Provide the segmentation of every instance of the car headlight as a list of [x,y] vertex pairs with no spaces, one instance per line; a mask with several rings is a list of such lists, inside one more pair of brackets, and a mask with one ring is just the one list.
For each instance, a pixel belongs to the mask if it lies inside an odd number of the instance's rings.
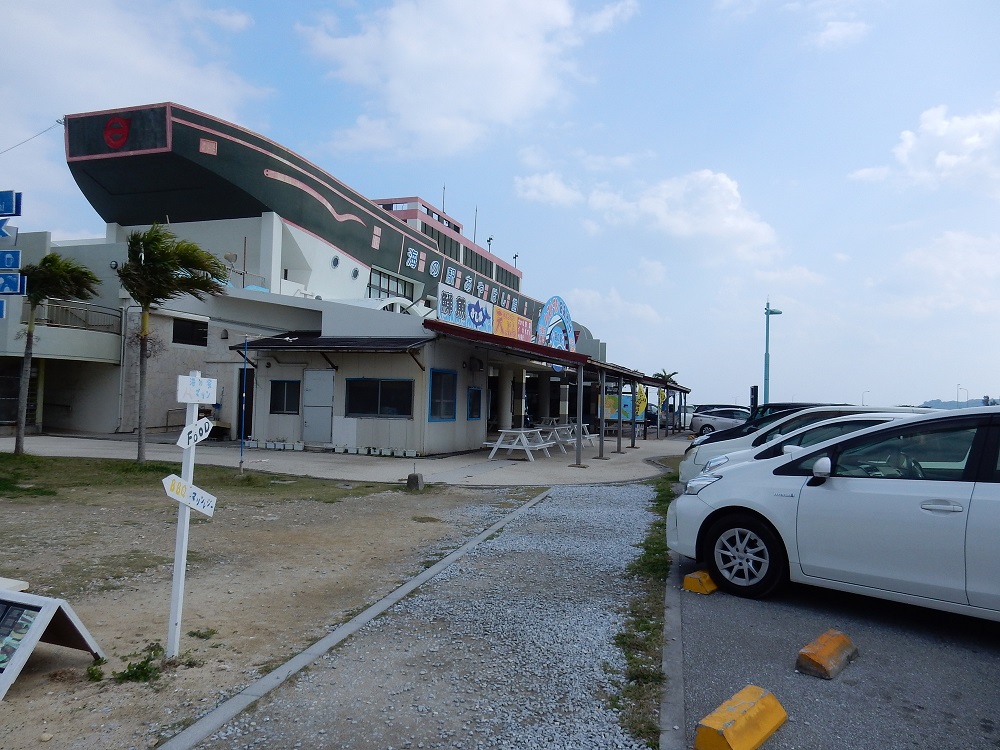
[[696,446],[701,444],[708,440],[709,435],[700,435],[692,440],[691,445]]
[[727,463],[729,459],[727,455],[720,455],[711,459],[704,465],[703,472],[707,472],[712,470]]
[[685,489],[684,494],[688,494],[697,495],[701,490],[717,481],[723,477],[716,475],[700,474],[687,482]]

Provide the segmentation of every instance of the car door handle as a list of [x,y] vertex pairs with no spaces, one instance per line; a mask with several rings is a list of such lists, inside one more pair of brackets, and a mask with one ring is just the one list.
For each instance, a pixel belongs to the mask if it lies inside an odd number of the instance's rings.
[[950,503],[943,501],[933,502],[935,501],[929,501],[921,504],[921,508],[925,510],[932,511],[957,512],[963,512],[964,508],[962,505]]

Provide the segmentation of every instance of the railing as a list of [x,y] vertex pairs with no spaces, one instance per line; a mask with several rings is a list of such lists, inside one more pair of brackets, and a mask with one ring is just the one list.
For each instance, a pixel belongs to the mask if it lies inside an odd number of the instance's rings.
[[245,289],[250,288],[255,290],[266,289],[266,280],[265,276],[235,269],[229,269],[229,275],[230,279],[234,286],[238,286]]
[[[82,302],[66,301],[48,301],[36,307],[35,325],[81,329],[122,335],[122,312],[117,309]],[[30,305],[26,299],[22,307],[21,324],[27,324]]]

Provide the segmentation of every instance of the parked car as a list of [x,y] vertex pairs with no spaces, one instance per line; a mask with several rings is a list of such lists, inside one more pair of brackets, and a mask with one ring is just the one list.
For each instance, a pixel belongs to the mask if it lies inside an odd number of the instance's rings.
[[712,579],[724,590],[743,597],[763,598],[788,580],[1000,621],[1000,558],[995,551],[1000,522],[1000,407],[980,407],[957,411],[937,411],[879,425],[827,441],[793,454],[742,463],[697,477],[668,508],[666,538],[668,546],[679,554],[705,562]]
[[679,466],[679,479],[683,482],[687,482],[702,471],[708,460],[716,456],[734,451],[752,447],[758,447],[778,437],[814,423],[849,414],[884,412],[915,413],[926,413],[934,410],[922,407],[830,406],[822,406],[788,412],[782,412],[762,419],[766,420],[776,416],[769,424],[745,435],[741,435],[722,441],[705,442],[686,453]]
[[711,433],[717,430],[722,430],[742,424],[748,419],[750,412],[747,407],[732,407],[712,409],[701,412],[696,412],[692,415],[691,430],[703,435]]
[[835,405],[847,405],[845,404],[834,404],[819,402],[769,402],[756,405],[751,411],[751,419],[754,419],[790,409],[802,409],[820,406]]
[[702,473],[709,473],[724,467],[728,468],[744,461],[761,460],[786,455],[833,438],[896,419],[908,418],[913,415],[908,412],[878,413],[852,414],[822,421],[799,429],[766,443],[766,447],[752,447],[719,455],[708,460],[702,469]]

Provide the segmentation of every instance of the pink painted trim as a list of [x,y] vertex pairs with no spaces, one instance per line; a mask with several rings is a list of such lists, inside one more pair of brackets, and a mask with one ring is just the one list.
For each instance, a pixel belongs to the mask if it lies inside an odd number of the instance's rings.
[[367,226],[361,218],[351,214],[338,214],[329,202],[317,191],[299,180],[271,169],[265,169],[263,172],[264,176],[296,188],[306,193],[322,204],[335,219],[340,222],[353,221],[360,223],[364,226]]

